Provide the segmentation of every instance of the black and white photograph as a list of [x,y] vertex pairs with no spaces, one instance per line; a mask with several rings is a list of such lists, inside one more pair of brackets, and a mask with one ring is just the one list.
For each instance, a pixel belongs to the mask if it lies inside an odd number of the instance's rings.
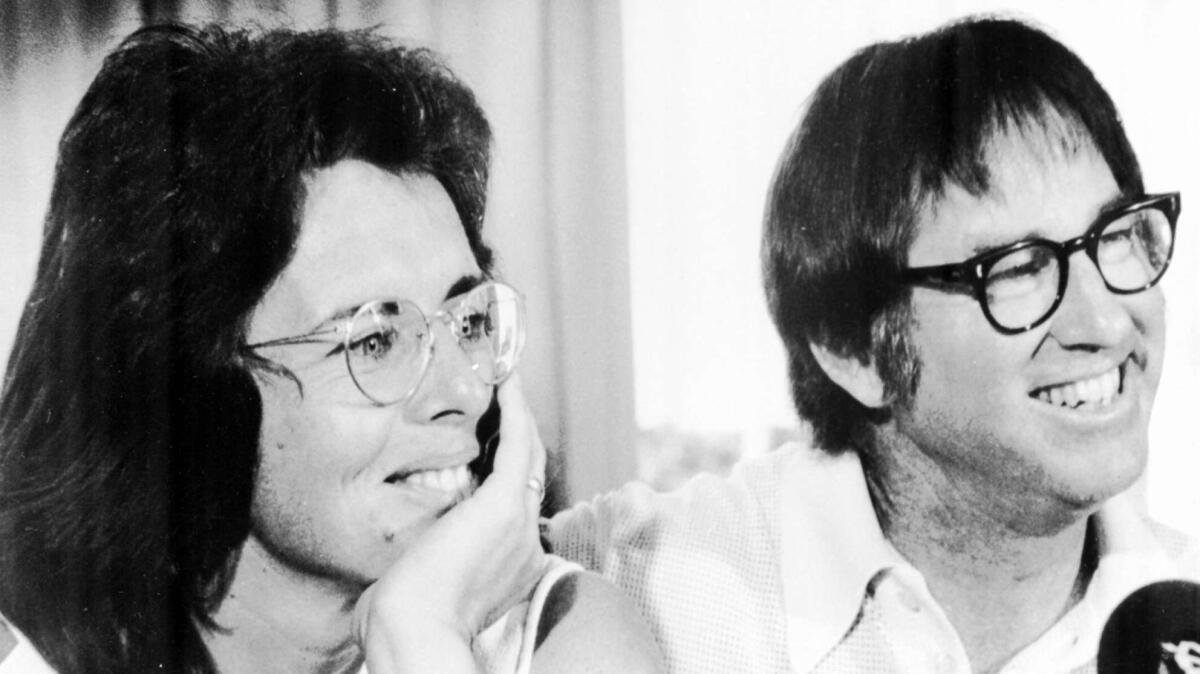
[[0,0],[0,556],[0,674],[121,672],[458,673],[1200,673],[1200,443],[1193,428],[1200,377],[1200,238],[1193,230],[1200,150],[1200,5],[1190,0],[746,0]]

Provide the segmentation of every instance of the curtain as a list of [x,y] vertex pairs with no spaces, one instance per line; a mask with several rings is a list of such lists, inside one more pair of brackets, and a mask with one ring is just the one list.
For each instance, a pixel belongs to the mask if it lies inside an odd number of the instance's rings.
[[381,33],[438,51],[478,97],[493,126],[496,142],[485,234],[498,251],[498,273],[527,294],[531,331],[519,373],[551,457],[549,509],[622,483],[634,474],[634,444],[620,15],[618,2],[555,2],[551,0],[320,0],[236,2],[229,0],[120,1],[9,0],[0,5],[0,253],[0,353],[7,354],[33,274],[40,243],[41,220],[48,200],[57,138],[105,53],[139,25],[156,21],[219,22],[300,29],[377,27]]

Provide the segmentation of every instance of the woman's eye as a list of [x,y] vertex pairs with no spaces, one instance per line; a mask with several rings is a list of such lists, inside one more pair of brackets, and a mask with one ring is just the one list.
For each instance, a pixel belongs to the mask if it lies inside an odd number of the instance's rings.
[[375,332],[354,341],[349,345],[352,355],[356,357],[379,359],[385,357],[392,347],[394,341],[392,334],[381,332]]
[[490,319],[487,313],[483,312],[474,312],[461,316],[458,322],[458,337],[460,341],[464,340],[475,341],[486,338],[490,330]]

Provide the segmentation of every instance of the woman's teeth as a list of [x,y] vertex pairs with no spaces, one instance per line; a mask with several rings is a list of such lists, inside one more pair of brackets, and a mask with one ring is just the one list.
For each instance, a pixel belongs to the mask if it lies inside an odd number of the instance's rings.
[[1095,377],[1065,384],[1038,389],[1035,396],[1040,400],[1053,405],[1074,408],[1086,405],[1099,407],[1111,403],[1121,390],[1121,367],[1116,368]]
[[465,493],[471,485],[471,475],[466,465],[456,467],[414,472],[405,477],[402,481],[407,484],[440,491]]

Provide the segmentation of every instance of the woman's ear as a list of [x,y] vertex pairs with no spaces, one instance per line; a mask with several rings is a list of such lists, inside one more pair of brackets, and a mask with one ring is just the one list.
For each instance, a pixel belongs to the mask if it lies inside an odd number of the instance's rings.
[[863,360],[850,356],[837,355],[822,345],[809,342],[810,351],[821,368],[832,381],[867,408],[878,409],[885,405],[884,385],[872,360]]

